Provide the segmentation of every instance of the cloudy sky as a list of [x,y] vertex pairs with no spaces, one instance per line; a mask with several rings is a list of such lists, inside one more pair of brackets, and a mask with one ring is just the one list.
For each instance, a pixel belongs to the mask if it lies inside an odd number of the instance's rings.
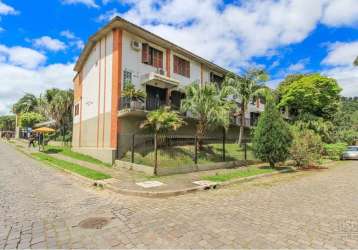
[[75,61],[89,36],[117,14],[203,57],[238,73],[252,66],[264,67],[269,73],[271,78],[269,85],[273,87],[288,74],[294,73],[321,72],[326,75],[336,78],[343,88],[342,94],[346,96],[358,96],[358,67],[353,67],[352,62],[358,54],[358,0],[238,0],[234,1],[214,0],[56,0],[27,1],[20,0],[0,0],[0,114],[8,113],[13,102],[27,92],[38,94],[49,87],[68,88],[72,87],[73,67]]

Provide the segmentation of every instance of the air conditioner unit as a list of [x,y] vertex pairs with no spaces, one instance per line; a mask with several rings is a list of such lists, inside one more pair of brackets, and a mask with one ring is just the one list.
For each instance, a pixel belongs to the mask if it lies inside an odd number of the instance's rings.
[[132,40],[131,45],[132,49],[136,51],[139,51],[140,49],[140,42],[136,40]]

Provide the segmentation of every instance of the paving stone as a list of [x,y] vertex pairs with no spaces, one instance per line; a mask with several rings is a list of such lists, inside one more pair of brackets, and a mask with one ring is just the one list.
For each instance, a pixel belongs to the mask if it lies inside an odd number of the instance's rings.
[[[37,249],[63,247],[68,248],[253,248],[357,248],[358,203],[356,196],[358,192],[358,162],[346,162],[338,167],[322,171],[289,174],[259,180],[209,192],[204,192],[163,199],[154,199],[126,196],[104,191],[95,190],[76,182],[70,177],[52,168],[44,167],[37,162],[17,152],[11,147],[0,142],[0,249],[6,244],[6,248],[30,248]],[[109,218],[109,224],[101,229],[85,229],[78,226],[80,221],[94,217]]]

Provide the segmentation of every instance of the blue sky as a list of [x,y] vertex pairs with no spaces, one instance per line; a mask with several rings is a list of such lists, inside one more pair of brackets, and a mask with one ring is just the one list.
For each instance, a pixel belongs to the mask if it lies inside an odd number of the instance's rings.
[[222,66],[239,73],[250,67],[264,67],[270,74],[270,86],[274,87],[288,74],[296,73],[317,72],[336,78],[343,88],[342,94],[346,96],[358,96],[358,67],[353,67],[352,62],[358,54],[358,0],[261,0],[239,1],[207,0],[44,0],[31,1],[16,0],[0,0],[0,114],[8,113],[12,103],[26,92],[40,93],[48,87],[68,88],[72,86],[73,66],[89,36],[111,19],[114,15],[119,15]]

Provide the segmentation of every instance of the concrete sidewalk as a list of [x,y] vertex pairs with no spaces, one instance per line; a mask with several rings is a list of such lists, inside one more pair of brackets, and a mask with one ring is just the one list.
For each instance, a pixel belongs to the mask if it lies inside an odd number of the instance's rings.
[[[221,183],[206,182],[198,184],[193,182],[202,181],[204,176],[208,176],[236,171],[239,168],[229,169],[220,169],[205,171],[195,172],[184,174],[179,174],[167,176],[162,176],[158,177],[148,176],[143,173],[116,167],[107,167],[102,165],[96,164],[81,160],[76,159],[57,153],[49,153],[50,156],[73,163],[104,173],[111,175],[111,179],[93,182],[94,184],[119,193],[130,195],[150,197],[163,197],[179,195],[202,190],[217,188],[220,186],[231,184],[233,182],[240,182],[251,179],[278,173],[278,172],[257,176],[253,176],[245,178],[235,179],[229,182]],[[25,141],[16,140],[14,145],[21,145],[21,150],[28,154],[39,151],[33,148],[28,148]],[[267,164],[258,164],[250,166],[264,166]]]

